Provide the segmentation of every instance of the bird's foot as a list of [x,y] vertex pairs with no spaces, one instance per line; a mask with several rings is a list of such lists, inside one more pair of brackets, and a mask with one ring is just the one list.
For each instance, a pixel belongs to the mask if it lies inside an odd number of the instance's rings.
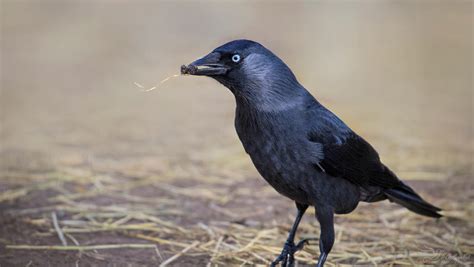
[[281,266],[284,267],[290,267],[294,266],[294,253],[302,249],[303,249],[304,245],[311,239],[303,239],[300,241],[295,245],[295,244],[296,243],[287,241],[285,244],[281,253],[271,264],[270,267],[276,267],[281,261]]

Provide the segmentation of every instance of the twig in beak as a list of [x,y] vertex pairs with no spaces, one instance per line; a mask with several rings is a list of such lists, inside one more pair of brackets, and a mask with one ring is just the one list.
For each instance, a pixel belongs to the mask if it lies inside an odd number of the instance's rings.
[[157,85],[147,89],[145,89],[145,87],[137,82],[134,82],[135,86],[136,86],[141,89],[142,92],[148,92],[156,89],[161,86],[161,85],[169,80],[180,76],[180,74],[176,74],[165,78],[166,79],[161,80]]

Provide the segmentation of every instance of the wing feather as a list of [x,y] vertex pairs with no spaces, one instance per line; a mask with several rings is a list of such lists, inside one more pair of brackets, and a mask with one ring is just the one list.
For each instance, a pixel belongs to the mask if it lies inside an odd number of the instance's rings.
[[398,178],[381,162],[378,154],[374,148],[365,140],[356,134],[335,115],[328,110],[321,106],[313,106],[311,112],[308,113],[311,127],[308,134],[309,141],[322,144],[324,158],[316,164],[319,164],[318,168],[323,170],[332,176],[344,178],[355,184],[362,186],[381,186],[385,188],[390,188],[399,184]]

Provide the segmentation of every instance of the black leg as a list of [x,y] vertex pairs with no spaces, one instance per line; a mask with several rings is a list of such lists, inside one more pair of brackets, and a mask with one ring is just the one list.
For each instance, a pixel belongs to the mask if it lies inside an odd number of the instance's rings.
[[331,208],[321,207],[316,208],[316,217],[320,224],[321,231],[319,244],[320,250],[320,255],[318,261],[317,267],[323,267],[327,257],[332,248],[335,239],[334,228],[334,221],[333,223],[334,213]]
[[298,210],[296,218],[292,227],[290,231],[287,239],[281,253],[271,264],[272,267],[276,266],[278,263],[282,262],[282,266],[293,266],[294,262],[294,253],[299,250],[302,249],[306,241],[307,240],[303,240],[298,243],[298,245],[295,245],[294,242],[295,235],[299,224],[305,212],[308,207],[308,205],[296,203],[296,206]]

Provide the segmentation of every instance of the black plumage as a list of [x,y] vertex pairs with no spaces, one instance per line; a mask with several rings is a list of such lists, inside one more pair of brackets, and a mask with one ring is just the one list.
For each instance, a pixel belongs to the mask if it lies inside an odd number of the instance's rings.
[[247,40],[236,40],[219,47],[206,56],[181,69],[183,74],[200,75],[212,77],[230,89],[236,100],[235,128],[246,152],[263,178],[280,193],[295,201],[298,210],[297,217],[281,254],[272,264],[293,265],[295,252],[303,246],[305,241],[294,244],[294,236],[300,220],[308,206],[314,206],[321,230],[318,266],[322,266],[334,243],[334,214],[342,214],[352,212],[360,201],[373,202],[389,199],[419,214],[436,218],[442,216],[438,213],[440,209],[426,202],[412,189],[401,181],[391,170],[382,163],[376,150],[366,141],[354,132],[334,114],[318,102],[297,80],[295,76],[285,63],[270,51],[258,43]]

